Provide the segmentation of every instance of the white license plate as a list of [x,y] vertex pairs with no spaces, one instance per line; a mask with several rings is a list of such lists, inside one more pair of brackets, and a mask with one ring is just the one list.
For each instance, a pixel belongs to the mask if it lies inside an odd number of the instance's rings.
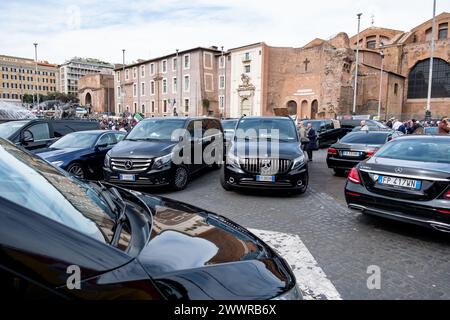
[[273,176],[257,176],[256,179],[257,182],[275,182],[275,177]]
[[136,179],[135,175],[126,174],[122,174],[119,176],[119,180],[124,181],[132,181],[132,182],[136,181]]
[[422,182],[420,181],[401,178],[385,176],[380,176],[378,179],[378,183],[381,185],[385,185],[394,186],[411,189],[420,190],[422,186]]
[[343,156],[352,157],[359,157],[361,156],[361,152],[344,151],[343,151],[342,154]]

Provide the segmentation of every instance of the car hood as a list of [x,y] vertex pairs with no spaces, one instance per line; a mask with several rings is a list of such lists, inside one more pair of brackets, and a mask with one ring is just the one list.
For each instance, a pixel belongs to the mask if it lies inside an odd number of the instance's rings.
[[[266,143],[262,142],[237,142],[233,142],[232,150],[234,154],[241,158],[257,158],[258,156],[263,157],[275,157],[278,152],[278,158],[282,159],[293,160],[301,156],[303,153],[300,148],[300,142],[279,142],[281,143],[274,142],[274,148],[270,142]],[[275,147],[277,145],[279,150]]]
[[138,259],[151,277],[167,295],[174,295],[190,299],[266,299],[274,297],[293,287],[295,283],[295,278],[284,260],[277,255],[274,251],[254,235],[242,227],[225,218],[189,205],[162,198],[157,198],[145,195],[144,200],[155,213],[153,221],[153,228],[150,240],[140,253]]
[[54,149],[50,148],[43,152],[37,153],[37,155],[45,160],[49,161],[53,161],[58,160],[62,158],[70,157],[74,156],[78,157],[84,153],[85,152],[89,150],[89,149],[72,148],[58,149]]
[[167,141],[137,141],[123,140],[113,147],[110,153],[111,157],[141,158],[150,158],[163,156],[171,152],[173,148],[177,145],[177,142]]
[[[448,164],[442,163],[428,163],[413,161],[383,158],[375,156],[360,165],[360,169],[365,170],[401,174],[401,175],[422,176],[426,176],[432,178],[450,179],[450,168]],[[397,170],[403,170],[399,173],[394,171]]]

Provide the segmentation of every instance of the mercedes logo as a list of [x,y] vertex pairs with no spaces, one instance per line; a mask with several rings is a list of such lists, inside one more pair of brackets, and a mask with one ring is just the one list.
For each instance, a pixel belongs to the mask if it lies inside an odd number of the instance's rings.
[[133,169],[133,162],[131,160],[127,160],[124,165],[125,169],[129,170]]
[[403,173],[403,168],[397,168],[396,167],[395,172],[399,174]]

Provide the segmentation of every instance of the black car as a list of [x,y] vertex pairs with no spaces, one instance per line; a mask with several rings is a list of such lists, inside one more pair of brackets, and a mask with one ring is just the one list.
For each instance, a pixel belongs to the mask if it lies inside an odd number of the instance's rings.
[[221,216],[189,205],[97,182],[83,182],[37,157],[0,138],[0,175],[2,179],[0,186],[0,288],[3,297],[41,299],[169,299],[196,300],[297,299],[301,298],[295,277],[287,263],[267,245],[244,228]]
[[67,171],[80,179],[103,179],[102,170],[106,153],[114,146],[125,138],[126,133],[119,131],[93,130],[89,131],[83,131],[71,133],[63,137],[47,148],[36,154],[50,163]]
[[[220,121],[214,118],[196,117],[166,117],[162,118],[152,118],[141,121],[128,135],[124,140],[116,145],[106,156],[103,170],[106,181],[119,185],[136,187],[169,186],[176,190],[181,190],[187,187],[190,175],[207,167],[218,168],[222,160],[223,148],[223,131]],[[220,143],[221,150],[217,150],[219,161],[212,163],[207,163],[203,153],[212,144]],[[189,149],[179,151],[180,142],[178,132],[184,132],[188,133],[187,141]],[[179,155],[179,152],[185,152],[182,162],[174,160],[174,156]]]
[[440,136],[406,136],[395,140],[384,146],[370,159],[361,163],[350,172],[345,189],[346,200],[350,208],[369,214],[425,226],[444,232],[450,232],[450,137]]
[[229,141],[233,138],[236,126],[239,120],[240,119],[225,119],[221,121],[225,137],[227,141]]
[[74,120],[64,119],[58,120],[35,119],[31,120],[17,120],[0,123],[0,138],[7,139],[15,144],[34,151],[45,148],[60,138],[72,132],[91,130],[100,130],[100,125],[98,121]]
[[333,120],[303,120],[303,122],[305,129],[310,122],[313,128],[316,132],[318,136],[319,146],[320,148],[327,147],[335,143],[340,139],[344,137],[344,136],[352,130],[350,128],[346,128],[335,126]]
[[328,149],[327,164],[330,169],[334,169],[336,175],[342,175],[362,161],[373,156],[384,144],[402,135],[400,132],[394,131],[360,131],[350,133]]
[[282,189],[301,194],[307,190],[308,182],[308,168],[294,121],[289,117],[242,117],[236,127],[236,132],[227,154],[221,175],[221,185],[226,191],[238,188]]

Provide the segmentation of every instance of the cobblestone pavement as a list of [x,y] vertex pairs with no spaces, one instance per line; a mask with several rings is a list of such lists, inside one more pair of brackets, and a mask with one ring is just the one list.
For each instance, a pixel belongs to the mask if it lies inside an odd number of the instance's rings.
[[[351,211],[346,207],[343,192],[345,178],[335,177],[325,164],[326,150],[321,150],[315,154],[315,160],[310,166],[310,187],[306,194],[301,196],[289,196],[264,192],[226,192],[220,187],[218,171],[204,173],[193,179],[185,191],[176,193],[166,192],[158,194],[192,204],[230,218],[248,228],[286,233],[299,236],[302,241],[343,299],[450,299],[450,236],[418,227],[367,216]],[[381,270],[381,290],[371,290],[367,289],[368,266],[377,265]]]

